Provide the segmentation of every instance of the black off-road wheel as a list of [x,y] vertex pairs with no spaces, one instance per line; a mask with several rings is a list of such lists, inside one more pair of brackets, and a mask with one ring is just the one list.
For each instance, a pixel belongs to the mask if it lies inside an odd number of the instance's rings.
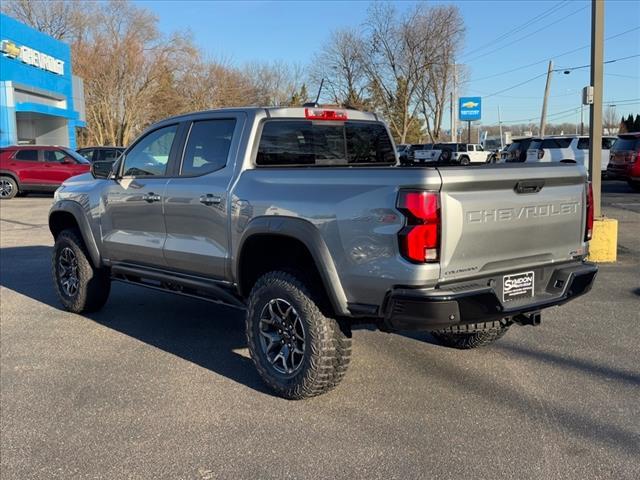
[[464,165],[465,166],[470,164],[470,160],[468,156],[464,156],[460,157],[460,165]]
[[274,270],[264,275],[257,281],[250,294],[246,318],[246,333],[250,355],[263,381],[277,394],[288,399],[302,399],[322,394],[334,388],[345,376],[351,353],[351,335],[348,326],[342,325],[335,319],[324,314],[312,292],[296,275]]
[[108,269],[94,267],[90,259],[80,233],[73,229],[64,230],[57,236],[52,255],[52,272],[55,289],[62,304],[66,310],[76,313],[83,313],[96,311],[103,307],[109,297],[111,282]]
[[12,177],[6,176],[0,176],[0,199],[5,200],[11,199],[15,197],[19,192],[18,186],[16,182]]
[[438,342],[445,346],[458,349],[470,349],[488,345],[503,337],[507,332],[512,322],[505,319],[499,321],[465,325],[451,327],[447,329],[431,332]]

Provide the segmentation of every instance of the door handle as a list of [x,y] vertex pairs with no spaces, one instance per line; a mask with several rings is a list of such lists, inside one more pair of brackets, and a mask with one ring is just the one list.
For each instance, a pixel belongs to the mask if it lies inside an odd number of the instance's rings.
[[216,196],[212,194],[203,194],[202,196],[201,194],[199,201],[203,204],[207,206],[210,206],[220,204],[222,200],[220,196]]
[[161,200],[161,199],[160,195],[150,192],[142,197],[143,200],[149,203],[157,202]]

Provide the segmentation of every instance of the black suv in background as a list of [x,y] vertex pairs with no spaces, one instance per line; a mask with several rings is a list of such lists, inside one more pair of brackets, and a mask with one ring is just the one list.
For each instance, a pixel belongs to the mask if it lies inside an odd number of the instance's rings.
[[533,139],[532,137],[515,138],[510,145],[501,152],[500,160],[503,162],[525,162],[527,157],[527,152]]
[[108,161],[115,162],[119,157],[125,150],[125,147],[105,146],[99,147],[87,147],[77,150],[78,153],[86,158],[91,162],[104,161]]

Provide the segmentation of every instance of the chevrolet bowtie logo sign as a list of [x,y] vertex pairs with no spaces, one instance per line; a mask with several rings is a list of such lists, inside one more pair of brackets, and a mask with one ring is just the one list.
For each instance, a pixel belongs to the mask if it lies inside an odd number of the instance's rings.
[[476,121],[481,119],[481,97],[460,97],[459,100],[459,119],[462,121]]
[[26,64],[60,75],[64,75],[64,61],[58,59],[25,46],[19,46],[9,40],[3,40],[0,44],[0,51],[7,57],[19,60]]

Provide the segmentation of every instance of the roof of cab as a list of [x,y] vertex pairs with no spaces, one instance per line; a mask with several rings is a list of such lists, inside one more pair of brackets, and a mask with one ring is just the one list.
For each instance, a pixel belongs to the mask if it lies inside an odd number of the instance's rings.
[[374,113],[335,107],[324,107],[321,106],[317,107],[230,107],[192,112],[169,117],[155,124],[161,124],[172,121],[186,121],[193,117],[203,117],[208,114],[223,113],[245,113],[257,116],[263,115],[269,118],[306,118],[306,110],[329,110],[346,112],[348,120],[381,121],[381,119]]

